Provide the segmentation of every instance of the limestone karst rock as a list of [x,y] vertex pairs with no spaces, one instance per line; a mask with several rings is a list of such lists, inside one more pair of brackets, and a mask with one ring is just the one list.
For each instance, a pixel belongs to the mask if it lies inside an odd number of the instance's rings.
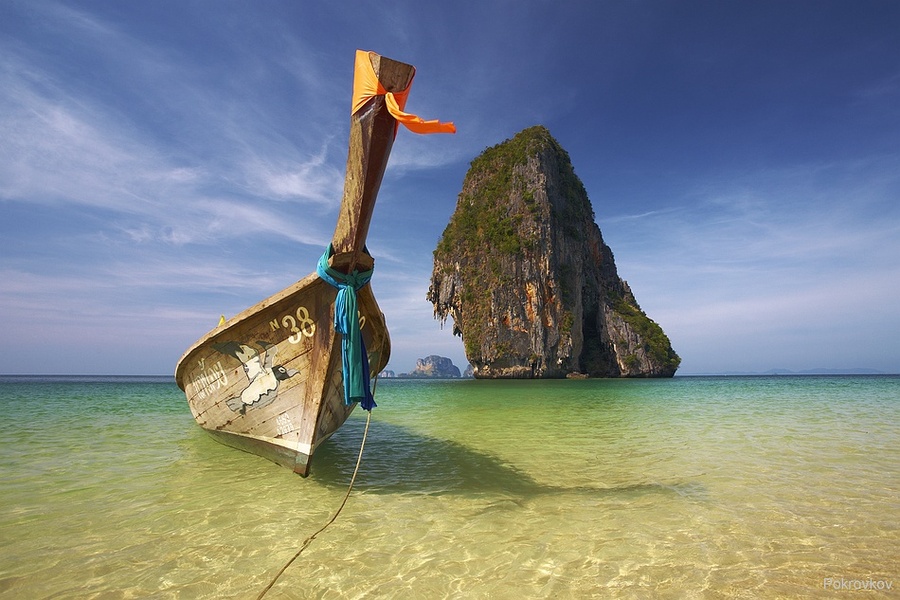
[[415,369],[406,375],[406,377],[423,378],[459,378],[461,375],[459,368],[453,364],[452,360],[448,358],[435,355],[431,355],[427,357],[417,359]]
[[605,244],[584,187],[572,168],[569,156],[543,126],[528,128],[505,142],[486,150],[472,162],[457,203],[456,209],[435,250],[433,275],[427,299],[433,303],[436,318],[453,318],[453,332],[462,337],[467,357],[479,378],[553,378],[581,374],[596,377],[671,377],[681,363],[663,330],[642,311],[626,282],[619,277],[610,248]]

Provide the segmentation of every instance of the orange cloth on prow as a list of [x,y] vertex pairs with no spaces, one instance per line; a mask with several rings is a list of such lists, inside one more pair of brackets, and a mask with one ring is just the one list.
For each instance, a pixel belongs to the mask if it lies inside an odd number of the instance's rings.
[[395,92],[388,92],[377,78],[369,56],[370,52],[357,50],[354,76],[352,114],[356,112],[371,98],[378,95],[384,95],[387,108],[390,114],[412,132],[421,134],[440,133],[456,133],[456,127],[451,121],[443,123],[437,120],[424,120],[415,115],[404,112],[412,81],[403,91]]

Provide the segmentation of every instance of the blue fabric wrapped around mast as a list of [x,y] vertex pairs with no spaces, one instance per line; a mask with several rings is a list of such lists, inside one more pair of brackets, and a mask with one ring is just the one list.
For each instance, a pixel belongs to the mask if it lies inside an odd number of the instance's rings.
[[318,261],[317,276],[339,290],[335,301],[334,324],[335,331],[342,334],[342,357],[344,396],[345,404],[349,405],[358,401],[363,409],[369,411],[376,406],[369,384],[370,378],[370,368],[367,354],[360,329],[357,296],[356,292],[367,284],[372,276],[374,269],[361,272],[355,270],[349,274],[342,273],[330,267],[327,260],[334,254],[333,247],[331,243]]

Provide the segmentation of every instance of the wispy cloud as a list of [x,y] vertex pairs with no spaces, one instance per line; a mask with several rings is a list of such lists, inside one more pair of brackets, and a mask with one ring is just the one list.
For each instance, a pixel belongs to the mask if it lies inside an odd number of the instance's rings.
[[608,225],[637,220],[645,219],[651,217],[655,218],[680,211],[684,209],[680,207],[671,207],[665,209],[655,210],[634,214],[624,214],[607,217],[602,220],[603,223]]
[[[37,75],[22,76],[27,69],[6,58],[0,84],[0,128],[5,132],[0,145],[5,160],[0,161],[0,196],[7,201],[81,206],[86,209],[102,209],[140,218],[144,222],[122,228],[136,241],[160,239],[176,243],[207,241],[218,235],[268,234],[321,246],[323,238],[315,221],[324,208],[338,205],[344,174],[325,162],[324,148],[306,161],[279,167],[257,154],[239,159],[237,171],[226,160],[188,166],[169,156],[128,121],[85,98],[49,93],[47,79]],[[261,206],[268,198],[292,200],[321,206],[311,213],[314,222],[289,220],[278,216],[277,208]],[[236,179],[248,195],[243,203],[212,198],[207,191],[231,186]]]
[[302,161],[291,161],[279,156],[277,161],[270,159],[264,162],[261,156],[252,157],[244,166],[246,179],[250,188],[255,190],[257,195],[316,204],[329,208],[335,208],[340,204],[344,180],[343,169],[339,169],[335,164],[328,162],[328,148],[324,145],[317,153]]
[[2,143],[4,158],[0,165],[0,194],[7,200],[54,202],[73,202],[106,208],[118,206],[127,209],[122,197],[131,173],[148,171],[145,160],[132,144],[96,126],[103,118],[71,100],[52,99],[38,93],[38,83],[30,85],[10,75],[11,68],[4,68],[0,89],[1,127],[5,133]]

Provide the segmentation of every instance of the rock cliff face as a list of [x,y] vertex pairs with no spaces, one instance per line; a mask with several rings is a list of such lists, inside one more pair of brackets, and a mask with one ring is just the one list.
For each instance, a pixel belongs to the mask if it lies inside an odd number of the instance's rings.
[[486,150],[471,163],[455,211],[434,252],[433,276],[427,298],[434,304],[435,316],[443,321],[452,316],[454,333],[461,336],[476,378],[553,378],[581,374],[597,377],[671,377],[681,362],[662,329],[642,312],[626,282],[618,276],[612,252],[604,242],[587,195],[564,150],[543,126],[524,130],[512,139]]

